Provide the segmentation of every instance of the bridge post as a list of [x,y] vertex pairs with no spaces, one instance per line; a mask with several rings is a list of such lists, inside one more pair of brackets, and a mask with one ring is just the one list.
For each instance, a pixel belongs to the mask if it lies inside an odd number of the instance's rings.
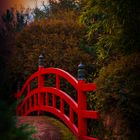
[[83,116],[82,111],[82,110],[86,110],[87,106],[86,101],[86,95],[82,90],[82,86],[85,82],[85,67],[81,62],[78,66],[78,128],[79,134],[78,138],[79,140],[83,140],[83,136],[86,136],[87,134],[87,120],[82,117]]
[[[44,68],[44,58],[42,54],[40,54],[38,64],[39,64],[38,69],[39,73],[38,78],[38,87],[39,91],[38,96],[38,105],[40,109],[41,107],[41,103],[43,102],[42,99],[41,92],[41,88],[44,87],[44,77],[45,76],[41,75],[41,72]],[[38,111],[38,115],[40,115],[41,111],[39,109]]]

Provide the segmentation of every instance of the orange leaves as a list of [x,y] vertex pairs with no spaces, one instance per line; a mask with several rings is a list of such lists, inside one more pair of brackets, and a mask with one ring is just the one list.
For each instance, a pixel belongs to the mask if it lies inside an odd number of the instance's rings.
[[[18,71],[23,71],[23,75],[21,75],[21,79],[25,79],[22,77],[25,77],[30,74],[36,70],[37,70],[38,64],[38,57],[40,53],[43,53],[45,57],[45,66],[48,67],[52,67],[67,68],[68,71],[73,75],[77,76],[77,66],[81,61],[85,63],[86,64],[90,64],[93,60],[93,58],[88,54],[79,48],[81,39],[84,34],[84,27],[80,26],[76,20],[76,15],[73,11],[69,12],[63,12],[62,18],[60,18],[60,15],[56,17],[53,17],[48,19],[40,20],[36,21],[28,26],[21,32],[19,34],[17,37],[17,47],[14,56],[14,62],[15,60],[18,66],[19,64],[19,69],[13,64],[12,64],[14,68],[13,70],[15,74],[15,76],[20,72]],[[19,58],[21,59],[16,59]],[[25,73],[26,70],[26,75]]]

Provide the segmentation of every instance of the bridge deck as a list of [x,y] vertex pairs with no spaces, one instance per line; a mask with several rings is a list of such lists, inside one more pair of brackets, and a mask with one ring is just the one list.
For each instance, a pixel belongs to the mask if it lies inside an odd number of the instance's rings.
[[76,139],[70,131],[69,129],[60,122],[57,120],[56,119],[45,116],[21,116],[23,117],[19,117],[19,124],[27,124],[25,123],[32,125],[30,126],[34,126],[37,131],[37,133],[33,134],[33,137],[38,139],[41,140],[62,140],[62,139],[64,140],[68,138],[72,140],[76,140]]

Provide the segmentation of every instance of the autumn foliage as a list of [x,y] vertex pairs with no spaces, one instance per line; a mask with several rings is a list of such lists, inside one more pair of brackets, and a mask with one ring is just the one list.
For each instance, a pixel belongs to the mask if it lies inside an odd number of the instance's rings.
[[[82,50],[80,48],[81,39],[83,39],[83,36],[85,32],[84,27],[79,25],[75,17],[74,18],[75,14],[73,11],[71,12],[64,13],[65,17],[61,18],[57,18],[53,17],[48,19],[43,19],[39,21],[36,21],[30,25],[26,27],[23,31],[18,34],[16,40],[17,43],[13,56],[12,70],[12,74],[15,81],[18,80],[24,80],[35,71],[37,70],[38,64],[38,58],[40,54],[43,54],[45,58],[45,67],[56,67],[61,68],[71,73],[72,75],[77,76],[77,72],[78,64],[81,62],[85,63],[88,66],[92,61],[93,63],[93,58]],[[19,79],[16,78],[18,77]]]

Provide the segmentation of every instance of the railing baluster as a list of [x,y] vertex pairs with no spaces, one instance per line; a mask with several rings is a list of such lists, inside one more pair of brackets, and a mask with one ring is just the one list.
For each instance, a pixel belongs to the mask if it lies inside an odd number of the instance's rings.
[[34,106],[36,106],[36,94],[33,95],[34,99],[33,97],[34,101]]
[[37,102],[37,106],[39,106],[39,93],[37,93],[36,96]]
[[53,93],[53,107],[56,108],[56,97]]
[[70,120],[73,124],[74,122],[74,112],[71,106],[70,109]]
[[47,107],[49,103],[48,94],[49,93],[46,93],[46,105]]
[[33,108],[32,107],[32,99],[33,98],[29,97],[29,107],[30,105],[29,109]]
[[40,93],[41,92],[37,93],[37,105],[39,108],[37,112],[38,117],[40,114]]
[[43,105],[45,105],[45,94],[44,92],[42,97],[43,99],[42,98],[43,101]]
[[40,93],[40,105],[43,105],[43,93]]
[[60,100],[60,110],[63,115],[64,113],[64,102],[62,98]]

